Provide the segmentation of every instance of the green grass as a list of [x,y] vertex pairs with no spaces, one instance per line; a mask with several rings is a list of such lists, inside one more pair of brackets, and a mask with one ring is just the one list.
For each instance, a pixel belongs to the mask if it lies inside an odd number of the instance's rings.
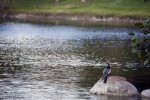
[[86,3],[80,3],[80,0],[60,0],[60,3],[56,4],[55,5],[55,0],[10,0],[8,9],[7,10],[8,12],[23,13],[60,13],[75,14],[79,13],[86,14],[94,14],[104,16],[113,16],[122,17],[143,18],[150,16],[150,0],[146,3],[145,4],[144,0],[91,0]]

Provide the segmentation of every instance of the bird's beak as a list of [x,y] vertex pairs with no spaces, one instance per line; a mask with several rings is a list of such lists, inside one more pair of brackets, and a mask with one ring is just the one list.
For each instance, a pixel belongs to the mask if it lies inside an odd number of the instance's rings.
[[108,65],[110,64],[108,63],[107,63]]

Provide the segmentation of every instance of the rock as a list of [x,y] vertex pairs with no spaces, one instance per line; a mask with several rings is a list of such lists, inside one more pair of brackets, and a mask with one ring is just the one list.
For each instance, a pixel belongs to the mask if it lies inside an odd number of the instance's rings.
[[124,81],[127,81],[127,79],[123,77],[116,76],[112,76],[108,78],[108,81],[122,81],[120,80]]
[[150,89],[145,89],[147,90],[143,90],[141,94],[142,97],[146,97],[150,98]]
[[101,94],[110,95],[125,96],[139,96],[139,92],[137,91],[136,87],[131,84],[132,83],[127,82],[126,78],[121,77],[117,76],[110,76],[110,78],[109,76],[106,84],[102,82],[104,81],[101,79],[94,85],[90,91],[91,94]]

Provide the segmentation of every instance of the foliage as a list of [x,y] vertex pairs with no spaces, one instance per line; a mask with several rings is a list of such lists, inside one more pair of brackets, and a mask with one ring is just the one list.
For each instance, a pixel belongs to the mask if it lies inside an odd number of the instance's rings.
[[[133,37],[131,40],[132,50],[130,50],[134,53],[137,53],[139,57],[141,60],[141,62],[144,62],[144,65],[150,62],[150,17],[145,20],[140,22],[135,23],[135,27],[136,26],[143,32],[144,36],[140,37]],[[133,33],[129,33],[130,35],[134,35]]]

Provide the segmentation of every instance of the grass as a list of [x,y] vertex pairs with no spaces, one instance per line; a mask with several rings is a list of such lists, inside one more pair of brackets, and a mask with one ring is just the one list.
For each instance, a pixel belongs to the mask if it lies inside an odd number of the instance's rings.
[[56,0],[10,0],[8,9],[7,10],[8,12],[23,13],[56,13],[75,14],[79,14],[77,13],[84,14],[92,14],[104,16],[111,16],[124,17],[141,18],[145,18],[149,16],[150,16],[150,0],[147,1],[149,2],[144,2],[144,0],[91,0],[86,3],[81,3],[80,0],[60,0],[60,3],[56,4],[55,1]]

